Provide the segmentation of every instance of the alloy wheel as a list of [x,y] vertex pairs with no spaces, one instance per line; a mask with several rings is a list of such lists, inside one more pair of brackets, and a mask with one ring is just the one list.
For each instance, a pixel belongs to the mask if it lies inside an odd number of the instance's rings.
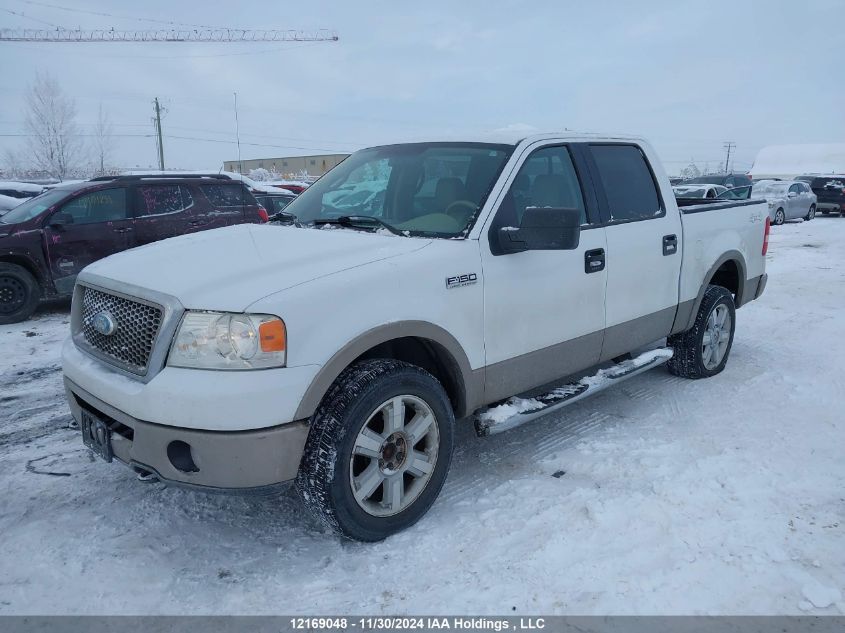
[[720,303],[713,309],[708,318],[702,341],[702,362],[707,370],[712,370],[720,365],[725,356],[730,340],[732,322],[729,310],[727,305]]
[[349,481],[356,502],[368,514],[380,517],[395,515],[410,506],[419,496],[433,475],[439,451],[439,431],[433,410],[422,399],[411,395],[398,395],[384,402],[376,408],[359,431],[354,444],[349,465]]

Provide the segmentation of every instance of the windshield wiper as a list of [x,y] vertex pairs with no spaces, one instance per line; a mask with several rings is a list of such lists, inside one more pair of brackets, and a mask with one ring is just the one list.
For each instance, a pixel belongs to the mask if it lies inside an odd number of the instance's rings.
[[379,227],[384,228],[396,235],[403,236],[407,235],[391,225],[374,216],[355,215],[349,216],[341,216],[336,218],[314,219],[314,224],[318,226],[329,224],[352,228],[356,228],[373,229]]

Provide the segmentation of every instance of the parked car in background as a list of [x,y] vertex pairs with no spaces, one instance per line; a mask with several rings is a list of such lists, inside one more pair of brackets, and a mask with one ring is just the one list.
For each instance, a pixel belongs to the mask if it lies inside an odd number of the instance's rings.
[[752,184],[750,177],[744,174],[732,173],[724,174],[713,174],[701,176],[695,178],[684,180],[680,185],[697,184],[712,184],[721,185],[727,188],[743,186],[747,186]]
[[753,186],[751,185],[745,185],[743,186],[735,187],[731,189],[727,189],[717,195],[717,199],[722,200],[745,200],[751,198]]
[[728,190],[726,187],[720,185],[706,184],[689,184],[685,185],[677,185],[672,187],[676,198],[702,198],[715,199],[722,193]]
[[809,221],[815,217],[817,196],[811,191],[808,183],[801,181],[786,181],[764,180],[753,185],[752,196],[765,198],[768,203],[770,217],[773,224],[780,225],[789,219],[802,218]]
[[0,216],[4,215],[8,211],[22,203],[25,199],[0,194]]
[[311,183],[304,181],[274,180],[276,181],[267,181],[263,183],[264,185],[290,191],[294,193],[299,194],[309,187]]
[[845,217],[845,175],[840,175],[818,176],[810,175],[799,177],[798,180],[808,183],[812,191],[817,197],[816,209],[826,215],[832,212],[839,212],[841,217]]
[[0,181],[0,195],[20,199],[26,199],[34,197],[45,191],[45,186],[31,183],[14,181]]
[[23,202],[0,218],[0,325],[28,319],[41,299],[70,295],[78,273],[87,265],[111,254],[174,236],[238,224],[267,222],[268,215],[242,183],[215,174],[206,176],[125,176],[97,178],[91,181],[62,185]]
[[284,190],[280,190],[277,192],[254,192],[253,194],[259,204],[266,209],[271,220],[298,196],[292,192]]

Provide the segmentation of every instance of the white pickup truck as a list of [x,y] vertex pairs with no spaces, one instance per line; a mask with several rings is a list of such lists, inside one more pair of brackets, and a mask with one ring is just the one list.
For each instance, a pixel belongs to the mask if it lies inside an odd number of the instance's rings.
[[265,491],[293,479],[306,505],[342,536],[365,541],[379,540],[416,522],[434,502],[449,471],[455,420],[473,418],[480,436],[508,429],[648,368],[666,363],[671,373],[695,379],[722,372],[732,345],[736,309],[763,293],[769,221],[766,202],[750,200],[698,204],[679,210],[668,179],[650,146],[640,139],[566,134],[550,134],[508,139],[398,144],[364,149],[351,156],[291,202],[276,224],[236,226],[172,239],[117,254],[87,267],[79,276],[73,299],[71,333],[62,350],[66,394],[87,446],[102,457],[130,465],[141,477],[208,490]]

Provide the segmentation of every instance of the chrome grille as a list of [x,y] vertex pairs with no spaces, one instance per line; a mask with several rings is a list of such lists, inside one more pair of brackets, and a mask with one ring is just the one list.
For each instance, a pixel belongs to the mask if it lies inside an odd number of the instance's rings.
[[[83,290],[81,305],[80,331],[91,351],[104,360],[134,373],[144,375],[147,371],[152,351],[163,320],[164,311],[162,307],[154,304],[129,299],[121,296],[100,291],[86,286]],[[104,312],[109,314],[116,326],[114,332],[108,336],[95,330],[93,322],[95,316]]]

